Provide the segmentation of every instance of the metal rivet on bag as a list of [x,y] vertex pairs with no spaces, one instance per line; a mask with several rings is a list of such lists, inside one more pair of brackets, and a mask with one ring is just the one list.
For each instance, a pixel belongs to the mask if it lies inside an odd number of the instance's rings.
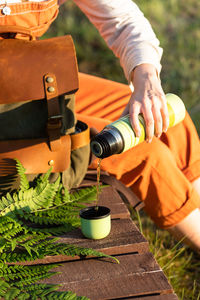
[[51,86],[47,88],[47,90],[50,94],[51,93],[55,92],[55,88],[52,86]]
[[52,83],[54,80],[54,78],[52,77],[47,77],[46,80],[47,83]]
[[54,160],[51,160],[47,163],[51,166],[55,165],[54,164]]
[[10,7],[6,6],[4,6],[2,10],[2,14],[5,15],[10,15],[11,14],[11,10]]

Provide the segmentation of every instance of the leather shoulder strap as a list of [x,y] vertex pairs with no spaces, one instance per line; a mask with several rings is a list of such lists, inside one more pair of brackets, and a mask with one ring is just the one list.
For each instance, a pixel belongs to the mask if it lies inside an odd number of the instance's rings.
[[86,130],[85,128],[85,130],[80,132],[81,133],[73,134],[71,136],[71,149],[72,151],[87,145],[90,143],[90,131],[88,126]]

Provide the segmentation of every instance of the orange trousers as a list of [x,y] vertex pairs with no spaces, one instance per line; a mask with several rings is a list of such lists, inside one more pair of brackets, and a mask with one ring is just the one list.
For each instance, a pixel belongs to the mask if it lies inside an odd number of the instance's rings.
[[[200,141],[193,123],[187,113],[184,121],[168,130],[166,134],[164,132],[159,140],[155,136],[150,144],[144,142],[123,153],[111,156],[102,160],[101,165],[101,169],[107,171],[133,190],[133,191],[145,204],[144,209],[156,224],[161,228],[167,228],[175,225],[183,219],[192,211],[200,206],[200,198],[197,193],[192,187],[191,182],[200,176]],[[77,117],[81,120],[86,122],[90,127],[94,127],[100,131],[104,126],[117,119],[118,119],[129,99],[131,93],[129,87],[126,85],[84,74],[80,74],[80,87],[76,97],[76,107]],[[95,160],[90,167],[95,169],[97,165],[97,160]]]

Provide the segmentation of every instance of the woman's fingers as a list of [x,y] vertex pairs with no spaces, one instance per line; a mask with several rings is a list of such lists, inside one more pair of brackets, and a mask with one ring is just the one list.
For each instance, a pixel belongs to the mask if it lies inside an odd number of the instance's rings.
[[130,108],[130,120],[131,124],[136,136],[139,137],[140,137],[141,133],[141,131],[139,119],[138,117],[140,112],[140,104],[137,102],[135,102]]
[[155,136],[159,138],[161,136],[163,129],[162,131],[163,125],[162,118],[160,110],[158,110],[154,108],[152,110],[154,120],[154,124],[155,130],[154,132]]
[[145,125],[146,139],[147,142],[151,142],[154,135],[154,118],[153,113],[151,107],[151,105],[147,106],[145,106],[145,108],[143,112],[143,116],[145,121]]
[[132,83],[134,87],[134,91],[126,108],[125,112],[129,111],[132,126],[137,136],[141,135],[140,134],[140,127],[138,117],[139,113],[143,115],[145,123],[146,139],[150,143],[154,135],[160,137],[163,131],[166,132],[169,125],[168,109],[167,108],[166,98],[162,88],[160,80],[158,76],[156,68],[150,64],[143,64],[139,65],[133,69],[131,76]]
[[169,126],[169,115],[167,105],[166,98],[164,95],[162,98],[162,103],[163,105],[161,107],[161,111],[160,109],[161,112],[163,124],[163,129],[162,127],[163,132],[166,132]]
[[163,95],[159,96],[155,96],[152,100],[152,110],[154,121],[155,132],[154,133],[156,137],[160,137],[163,131],[167,131],[166,130],[168,127],[168,114],[166,102],[165,96],[161,96]]
[[152,103],[152,110],[154,118],[155,128],[155,135],[156,137],[160,137],[162,133],[167,131],[169,124],[169,117],[168,112],[166,99],[165,95],[161,95],[154,97]]
[[141,133],[141,129],[140,127],[138,115],[141,113],[143,116],[145,122],[146,140],[147,142],[151,142],[153,136],[160,137],[163,131],[166,132],[169,125],[169,120],[167,107],[166,100],[165,96],[161,95],[162,96],[152,96],[150,97],[146,95],[144,98],[139,101],[135,99],[134,93],[131,100],[129,104],[129,111],[131,123],[137,137],[139,137]]

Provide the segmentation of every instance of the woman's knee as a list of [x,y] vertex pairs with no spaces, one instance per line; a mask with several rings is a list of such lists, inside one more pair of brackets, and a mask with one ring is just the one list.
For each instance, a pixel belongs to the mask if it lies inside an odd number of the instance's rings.
[[177,224],[167,229],[171,235],[172,234],[178,241],[182,240],[181,241],[189,246],[200,254],[200,209],[198,208],[194,210],[187,216]]

